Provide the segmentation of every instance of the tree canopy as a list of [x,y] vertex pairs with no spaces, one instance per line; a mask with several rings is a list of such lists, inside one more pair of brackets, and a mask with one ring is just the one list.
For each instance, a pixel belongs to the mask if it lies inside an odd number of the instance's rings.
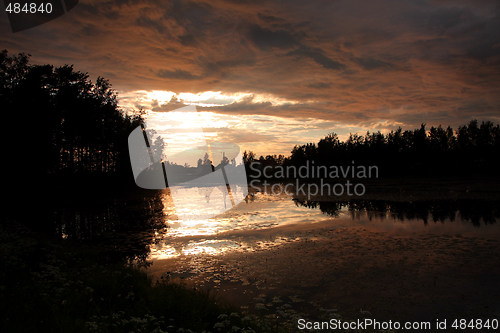
[[118,173],[129,173],[127,138],[131,130],[143,123],[141,112],[127,116],[117,105],[117,94],[106,79],[99,77],[95,83],[90,80],[88,74],[75,70],[71,64],[55,68],[51,65],[30,65],[29,60],[30,55],[22,53],[10,57],[6,49],[0,53],[0,106],[4,121],[3,142],[5,161],[4,166],[13,174],[28,173],[30,177],[42,177],[49,174]]
[[252,174],[251,163],[258,162],[262,167],[279,165],[300,167],[307,164],[311,165],[340,166],[358,165],[379,167],[382,176],[409,175],[442,175],[459,174],[466,175],[487,173],[492,174],[497,174],[500,161],[500,125],[496,125],[489,121],[485,121],[480,124],[477,120],[473,119],[468,124],[460,126],[456,131],[449,126],[445,129],[440,125],[426,130],[426,124],[422,124],[419,129],[402,131],[401,127],[386,134],[380,132],[372,133],[368,132],[364,135],[350,134],[346,141],[341,141],[335,132],[330,133],[316,143],[310,143],[294,146],[289,157],[271,155],[261,156],[258,160],[253,152],[244,152],[243,157],[247,170],[247,174]]

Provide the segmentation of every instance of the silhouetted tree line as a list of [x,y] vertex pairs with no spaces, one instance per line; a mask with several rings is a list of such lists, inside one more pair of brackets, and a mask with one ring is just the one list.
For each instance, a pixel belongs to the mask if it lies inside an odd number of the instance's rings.
[[288,161],[290,165],[300,166],[305,164],[306,160],[315,161],[317,165],[351,165],[353,160],[358,165],[378,165],[381,175],[436,175],[475,172],[497,172],[500,153],[500,126],[488,121],[479,125],[477,120],[471,120],[469,124],[461,126],[455,132],[449,125],[445,130],[442,126],[432,127],[427,131],[423,123],[419,129],[404,131],[400,128],[385,135],[380,132],[363,135],[351,134],[345,142],[340,141],[337,134],[331,133],[319,141],[317,145],[313,143],[300,146],[295,146]]
[[[276,154],[263,156],[262,155],[257,159],[255,152],[244,150],[242,157],[245,167],[247,175],[247,178],[251,178],[253,174],[256,175],[255,169],[259,169],[261,170],[266,167],[271,167],[282,166],[288,160],[285,156],[281,154],[277,155]],[[252,163],[254,165],[251,167]]]
[[257,159],[253,152],[244,152],[243,157],[250,175],[254,173],[249,167],[252,162],[260,162],[256,166],[261,168],[267,165],[274,166],[278,165],[299,167],[307,164],[318,166],[348,166],[353,165],[378,166],[381,176],[406,175],[437,175],[483,173],[498,173],[500,160],[500,126],[488,121],[479,124],[477,120],[471,120],[469,124],[461,126],[455,132],[449,125],[446,129],[441,126],[432,127],[427,132],[425,123],[418,129],[404,131],[400,128],[387,134],[366,132],[365,136],[352,133],[346,141],[341,141],[336,133],[330,133],[318,142],[295,146],[287,158],[270,155]]
[[3,113],[4,127],[3,132],[5,136],[3,142],[4,167],[8,168],[8,173],[17,177],[19,181],[26,184],[49,175],[69,175],[122,173],[131,174],[128,154],[127,137],[132,130],[143,122],[140,112],[133,116],[125,115],[117,105],[117,95],[108,81],[99,76],[94,84],[87,74],[74,70],[72,66],[67,65],[55,68],[51,65],[29,65],[29,56],[23,53],[9,57],[7,50],[0,52],[0,109]]

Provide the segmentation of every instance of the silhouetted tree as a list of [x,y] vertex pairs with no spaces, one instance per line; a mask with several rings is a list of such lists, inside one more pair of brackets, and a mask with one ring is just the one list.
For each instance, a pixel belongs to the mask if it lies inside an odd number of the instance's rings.
[[10,172],[22,179],[24,174],[29,173],[31,181],[41,179],[48,175],[66,174],[70,175],[88,173],[130,173],[130,164],[128,156],[127,138],[131,130],[143,123],[142,114],[126,115],[118,108],[116,93],[109,82],[100,76],[94,84],[90,80],[88,74],[73,70],[73,66],[67,65],[55,68],[50,65],[29,65],[29,55],[22,54],[10,57],[5,50],[0,53],[0,105],[7,127],[5,133],[7,142],[11,142],[4,154],[16,163],[10,163]]

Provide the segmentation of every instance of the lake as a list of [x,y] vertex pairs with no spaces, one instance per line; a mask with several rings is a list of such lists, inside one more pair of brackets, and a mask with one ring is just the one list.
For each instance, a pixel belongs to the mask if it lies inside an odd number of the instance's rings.
[[[467,318],[491,319],[500,317],[500,255],[500,212],[498,202],[483,200],[453,200],[405,202],[367,201],[360,200],[347,202],[323,201],[301,201],[286,195],[255,193],[226,213],[210,219],[178,219],[169,190],[145,192],[130,199],[117,199],[100,207],[88,202],[85,211],[75,207],[60,214],[56,230],[61,237],[86,239],[107,249],[107,253],[120,252],[150,262],[148,269],[155,279],[167,279],[200,288],[211,288],[222,298],[230,301],[248,311],[257,312],[293,326],[301,317],[315,320],[328,318],[431,321]],[[204,213],[193,211],[193,216]]]

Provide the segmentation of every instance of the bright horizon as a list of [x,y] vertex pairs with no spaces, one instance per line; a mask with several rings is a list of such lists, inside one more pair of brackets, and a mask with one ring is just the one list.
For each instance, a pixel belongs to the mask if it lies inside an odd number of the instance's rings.
[[[411,128],[402,123],[380,123],[375,126],[368,127],[342,123],[314,118],[297,118],[266,115],[232,114],[217,113],[218,108],[240,102],[249,96],[262,102],[267,102],[273,105],[292,105],[297,102],[276,99],[271,96],[253,96],[249,94],[243,94],[225,95],[221,92],[215,92],[209,91],[197,94],[187,93],[176,93],[169,91],[136,91],[129,93],[125,92],[119,93],[119,106],[125,111],[130,113],[141,109],[145,111],[145,119],[150,121],[156,119],[167,120],[170,124],[167,129],[165,126],[155,127],[166,143],[174,147],[181,142],[198,138],[200,134],[190,131],[194,128],[203,127],[205,139],[209,141],[230,142],[240,145],[241,151],[252,151],[258,156],[275,155],[281,155],[289,156],[294,146],[317,142],[331,132],[335,132],[341,141],[346,141],[351,133],[361,135],[378,132],[385,134],[400,127],[404,130],[415,130],[421,125]],[[198,113],[194,115],[190,113],[175,111],[185,105],[193,105],[197,107]],[[452,126],[447,123],[438,123],[430,124],[424,121],[427,131],[432,126]],[[487,121],[492,119],[477,119],[481,121]],[[458,126],[452,127],[457,130]],[[463,123],[457,125],[467,125]]]
[[[122,92],[119,105],[126,112],[142,109],[146,112],[145,117],[147,121],[158,119],[167,120],[171,125],[167,127],[163,126],[155,127],[155,129],[169,145],[174,146],[186,140],[194,140],[198,138],[199,134],[190,130],[199,127],[203,127],[205,139],[209,141],[231,142],[240,145],[242,151],[253,151],[257,156],[276,155],[282,154],[288,157],[294,146],[317,141],[335,129],[340,139],[346,140],[350,133],[373,131],[375,130],[356,127],[340,126],[334,122],[311,118],[298,119],[261,115],[230,115],[217,112],[217,106],[235,104],[250,94],[243,94],[226,96],[218,92],[207,92],[200,94],[183,93],[179,94],[165,91],[136,91],[127,96]],[[199,114],[194,115],[188,112],[180,112],[174,111],[186,105],[196,105]],[[171,104],[172,98],[177,99],[171,111],[153,111]],[[284,104],[294,102],[273,100],[272,102]],[[258,96],[262,100],[272,100],[266,96]],[[290,127],[296,130],[290,133]]]

